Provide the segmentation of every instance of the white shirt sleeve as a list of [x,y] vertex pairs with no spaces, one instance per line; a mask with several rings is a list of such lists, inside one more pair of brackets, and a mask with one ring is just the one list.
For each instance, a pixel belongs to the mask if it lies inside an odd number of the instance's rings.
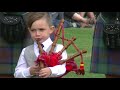
[[[51,73],[50,77],[58,77],[62,75],[66,72],[66,63],[65,63],[61,65],[57,65],[53,67],[48,67],[51,69],[52,75]],[[67,52],[65,50],[62,54],[62,59],[60,60],[64,60],[67,59]],[[60,51],[63,47],[62,45],[58,45],[56,48],[56,52]]]
[[30,78],[31,77],[29,69],[31,68],[26,66],[28,65],[27,64],[25,60],[24,55],[25,48],[24,48],[21,53],[16,67],[15,70],[14,77],[17,78]]

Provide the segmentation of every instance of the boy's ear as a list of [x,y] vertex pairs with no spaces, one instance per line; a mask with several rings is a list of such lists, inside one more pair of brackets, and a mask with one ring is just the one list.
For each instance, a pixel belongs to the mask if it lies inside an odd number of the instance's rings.
[[28,29],[29,32],[30,30],[30,28],[26,28]]
[[29,32],[30,32],[30,28],[27,28]]
[[54,25],[53,27],[52,25],[50,28],[50,33],[54,33],[53,32],[55,29]]

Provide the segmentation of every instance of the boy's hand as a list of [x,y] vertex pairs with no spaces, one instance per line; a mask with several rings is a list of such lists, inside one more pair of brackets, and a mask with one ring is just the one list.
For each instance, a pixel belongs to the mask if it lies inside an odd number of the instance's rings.
[[39,69],[40,71],[39,65],[34,65],[36,66],[31,66],[30,69],[30,74],[33,75],[39,75]]
[[52,72],[51,72],[50,68],[46,67],[48,68],[44,68],[40,70],[39,75],[41,78],[46,78],[51,75]]

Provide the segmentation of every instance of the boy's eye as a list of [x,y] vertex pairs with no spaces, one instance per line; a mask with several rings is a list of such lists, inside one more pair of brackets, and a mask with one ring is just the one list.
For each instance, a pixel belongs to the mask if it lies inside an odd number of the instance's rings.
[[39,31],[44,31],[45,29],[44,28],[40,28]]
[[37,31],[35,29],[31,29],[32,33],[33,32]]

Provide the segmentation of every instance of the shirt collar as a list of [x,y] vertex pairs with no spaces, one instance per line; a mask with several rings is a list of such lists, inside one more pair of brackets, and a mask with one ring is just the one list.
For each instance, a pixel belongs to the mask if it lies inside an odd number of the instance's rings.
[[49,38],[41,44],[45,45],[44,46],[43,50],[44,48],[45,52],[47,48],[53,43],[51,39]]

